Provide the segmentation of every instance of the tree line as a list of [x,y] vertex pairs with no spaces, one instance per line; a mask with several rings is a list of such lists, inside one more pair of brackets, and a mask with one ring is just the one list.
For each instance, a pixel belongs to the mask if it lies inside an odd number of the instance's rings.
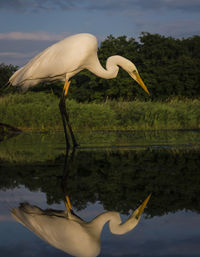
[[[121,69],[116,79],[107,80],[97,77],[88,71],[84,70],[74,77],[72,81],[69,94],[69,98],[73,98],[79,102],[92,101],[105,101],[106,99],[131,101],[137,98],[144,100],[165,100],[172,97],[189,98],[198,98],[200,94],[200,36],[194,36],[189,38],[177,39],[172,37],[168,37],[157,34],[152,34],[144,32],[139,36],[139,41],[132,37],[129,38],[125,36],[115,37],[111,35],[104,40],[99,47],[98,54],[101,63],[105,67],[106,60],[109,56],[116,55],[121,55],[131,60],[136,66],[143,80],[151,93],[150,97],[132,80],[126,72]],[[17,68],[17,66],[0,64],[0,86],[5,84],[10,76]],[[35,91],[52,91],[59,96],[61,93],[62,83],[58,82],[44,86],[44,83],[33,89]]]

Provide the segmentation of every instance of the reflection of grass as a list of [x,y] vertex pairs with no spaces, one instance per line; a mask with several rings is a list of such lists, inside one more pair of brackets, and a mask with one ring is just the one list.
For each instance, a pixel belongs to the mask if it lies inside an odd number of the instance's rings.
[[64,134],[63,136],[59,133],[55,135],[54,134],[48,135],[34,133],[36,134],[22,134],[18,136],[5,141],[1,142],[0,147],[0,159],[10,162],[25,163],[41,162],[50,160],[54,160],[56,156],[63,152],[64,152],[64,148],[61,148],[62,143],[64,142]]
[[[81,151],[105,151],[106,149],[110,151],[115,150],[117,146],[119,150],[131,149],[139,150],[150,149],[150,148],[154,149],[163,145],[168,146],[172,145],[177,147],[173,149],[177,149],[187,147],[187,145],[191,145],[191,147],[198,147],[198,142],[200,142],[200,134],[196,131],[147,131],[127,132],[113,131],[111,132],[95,131],[89,133],[85,132],[80,133],[76,132],[77,139],[81,146],[83,147]],[[65,154],[65,141],[63,132],[59,132],[48,134],[30,133],[25,133],[0,143],[0,160],[13,163],[39,163],[47,161],[53,161],[61,154]]]
[[18,135],[21,131],[7,124],[0,123],[0,141],[6,140],[7,139],[13,136],[14,136]]
[[[108,101],[105,103],[89,103],[85,104],[76,102],[72,100],[67,100],[67,105],[70,113],[70,117],[72,125],[75,130],[95,130],[99,129],[104,130],[112,129],[117,130],[146,130],[175,129],[200,129],[200,102],[197,100],[186,100],[182,101],[174,100],[166,102],[142,102],[137,100],[132,102],[124,102]],[[59,100],[56,96],[49,94],[29,92],[25,94],[18,94],[10,95],[0,98],[0,121],[25,130],[32,130],[49,131],[62,130],[62,125],[58,105]]]

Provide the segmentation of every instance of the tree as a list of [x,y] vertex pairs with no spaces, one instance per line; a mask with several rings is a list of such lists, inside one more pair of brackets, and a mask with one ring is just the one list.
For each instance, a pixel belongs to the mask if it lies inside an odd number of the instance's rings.
[[7,65],[3,63],[1,63],[0,66],[0,94],[1,96],[4,92],[4,88],[6,84],[7,82],[8,84],[9,79],[11,76],[11,75],[19,68],[16,66],[11,65],[13,64]]
[[142,33],[140,39],[141,44],[140,45],[139,56],[142,60],[143,66],[141,70],[144,71],[144,78],[147,82],[148,87],[149,87],[152,94],[152,98],[158,100],[164,100],[172,96],[177,96],[195,98],[200,96],[199,83],[200,85],[200,75],[199,71],[200,67],[200,57],[198,51],[200,51],[200,37],[198,36],[193,37],[186,40],[175,39],[171,37],[166,37],[156,34]]

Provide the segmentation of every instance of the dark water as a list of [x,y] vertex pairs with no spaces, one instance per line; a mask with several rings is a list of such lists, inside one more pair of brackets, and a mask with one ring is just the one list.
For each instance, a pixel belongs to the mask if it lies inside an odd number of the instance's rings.
[[127,219],[130,213],[137,208],[151,192],[151,198],[137,226],[127,234],[121,235],[114,235],[109,230],[108,223],[104,226],[101,236],[101,251],[100,256],[136,256],[155,257],[160,256],[187,257],[200,256],[200,203],[199,199],[200,193],[200,131],[176,132],[145,132],[135,133],[129,132],[107,133],[99,132],[87,134],[82,133],[78,134],[79,141],[83,147],[66,155],[63,134],[59,133],[53,135],[37,134],[23,134],[17,137],[1,142],[0,147],[0,256],[71,256],[66,253],[55,248],[38,237],[25,227],[15,221],[10,214],[11,208],[18,207],[20,203],[25,202],[43,209],[49,208],[60,210],[65,210],[64,199],[65,194],[69,195],[74,212],[84,220],[89,221],[105,211],[116,211],[120,213],[123,221]]

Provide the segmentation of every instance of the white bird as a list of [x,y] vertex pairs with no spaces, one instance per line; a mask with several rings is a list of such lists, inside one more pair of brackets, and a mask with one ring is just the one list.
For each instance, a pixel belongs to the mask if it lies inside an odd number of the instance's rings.
[[66,205],[67,209],[66,211],[46,210],[41,209],[36,206],[32,206],[27,203],[22,203],[19,208],[14,208],[11,213],[15,220],[28,228],[38,236],[53,246],[73,256],[80,257],[94,257],[99,255],[101,247],[100,242],[100,238],[103,227],[105,223],[109,222],[110,231],[114,234],[124,234],[132,230],[138,223],[142,213],[149,200],[150,194],[145,200],[130,216],[124,223],[122,223],[119,212],[105,212],[96,217],[90,222],[86,222],[84,221],[73,213],[69,199],[66,197]]
[[72,77],[82,70],[87,69],[99,77],[107,79],[115,78],[117,75],[120,67],[127,71],[132,78],[149,94],[149,92],[142,80],[135,65],[129,60],[123,57],[116,55],[108,58],[106,64],[106,69],[103,68],[99,62],[97,54],[98,46],[96,37],[90,34],[83,33],[70,36],[56,43],[46,49],[13,74],[9,80],[9,81],[14,87],[19,85],[24,89],[34,86],[41,82],[48,81],[53,81],[57,80],[64,81],[65,83],[60,103],[60,109],[64,126],[67,148],[70,146],[66,128],[66,121],[70,132],[74,146],[78,146],[71,127],[65,105],[65,98],[67,94],[70,83],[70,78]]

